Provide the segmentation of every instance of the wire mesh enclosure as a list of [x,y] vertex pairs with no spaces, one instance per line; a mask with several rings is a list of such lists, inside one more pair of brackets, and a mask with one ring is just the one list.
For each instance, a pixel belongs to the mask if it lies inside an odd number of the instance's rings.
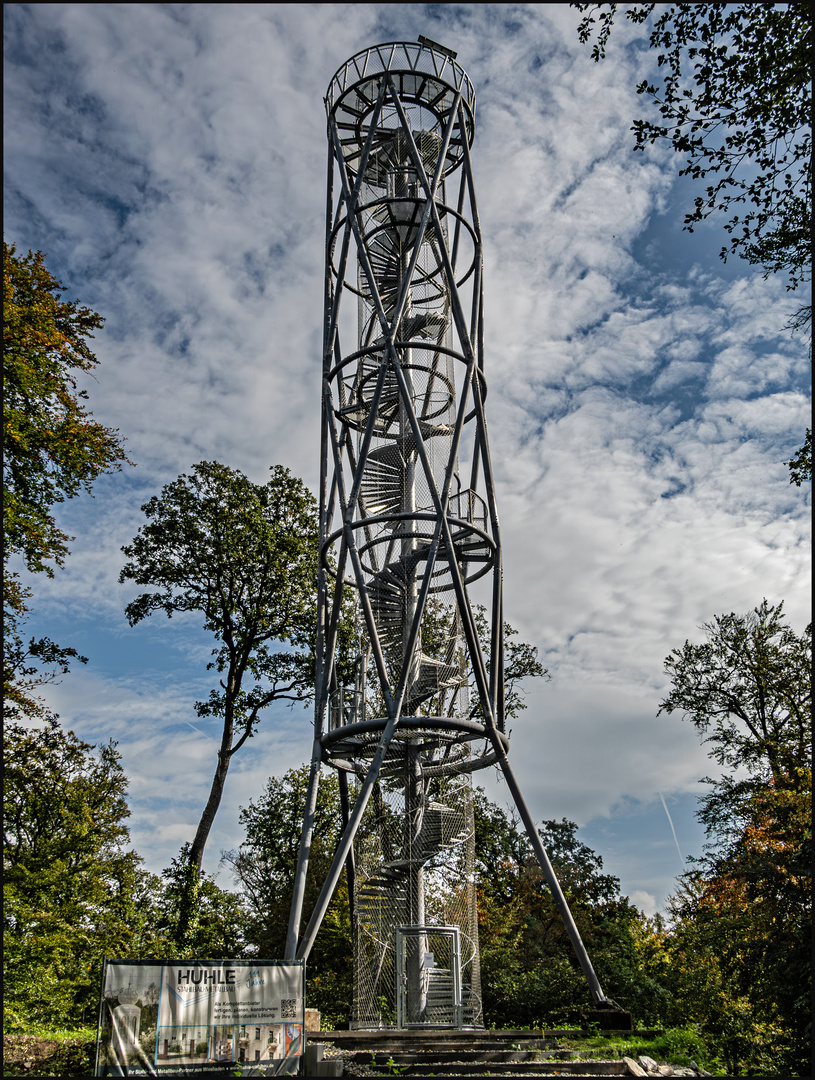
[[[359,1027],[402,1026],[476,1026],[482,1019],[476,900],[474,882],[474,825],[470,773],[445,773],[442,763],[452,747],[452,737],[445,738],[435,731],[412,729],[410,738],[393,740],[354,842],[355,870],[354,916],[355,928],[355,979],[354,1024]],[[438,948],[432,945],[439,927],[455,928],[456,946],[453,953],[444,934]],[[400,954],[400,935],[410,940]],[[436,957],[435,964],[426,962],[426,952]]]
[[[355,1026],[476,1027],[483,1023],[474,870],[473,772],[499,763],[577,948],[583,946],[508,763],[504,729],[501,544],[485,415],[481,236],[470,156],[476,106],[472,85],[450,51],[423,39],[419,44],[392,43],[367,49],[350,59],[333,77],[326,100],[329,143],[323,371],[320,579],[314,752],[286,955],[306,958],[344,866],[349,884],[355,950]],[[320,764],[338,769],[343,806],[343,837],[306,932],[297,943]],[[474,608],[470,593],[476,582],[482,604]]]

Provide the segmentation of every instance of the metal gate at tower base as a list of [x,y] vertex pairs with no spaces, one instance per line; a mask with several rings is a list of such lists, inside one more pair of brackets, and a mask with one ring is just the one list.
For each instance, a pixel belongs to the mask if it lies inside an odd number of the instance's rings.
[[462,995],[460,933],[458,926],[403,926],[396,929],[397,1028],[463,1028],[464,1024]]

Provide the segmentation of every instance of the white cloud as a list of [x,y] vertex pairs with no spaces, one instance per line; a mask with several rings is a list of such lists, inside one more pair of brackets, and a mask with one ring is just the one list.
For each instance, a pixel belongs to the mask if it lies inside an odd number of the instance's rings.
[[647,916],[653,916],[657,910],[656,896],[644,890],[635,890],[630,897],[631,902],[639,908]]

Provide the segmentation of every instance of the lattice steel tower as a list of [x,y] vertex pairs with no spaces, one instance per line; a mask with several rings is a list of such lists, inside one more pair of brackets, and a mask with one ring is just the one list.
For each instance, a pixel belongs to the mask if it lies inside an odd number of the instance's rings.
[[[329,142],[323,371],[320,610],[314,750],[286,956],[306,958],[345,865],[355,934],[355,1027],[479,1026],[482,1021],[475,884],[472,772],[497,763],[507,780],[598,1005],[606,1002],[507,760],[508,741],[504,731],[501,543],[485,416],[481,237],[470,156],[476,100],[471,82],[450,51],[424,39],[374,46],[349,59],[331,80],[326,100]],[[309,925],[298,943],[320,763],[337,769],[343,808],[343,837]],[[483,606],[474,608],[469,595],[474,582]]]

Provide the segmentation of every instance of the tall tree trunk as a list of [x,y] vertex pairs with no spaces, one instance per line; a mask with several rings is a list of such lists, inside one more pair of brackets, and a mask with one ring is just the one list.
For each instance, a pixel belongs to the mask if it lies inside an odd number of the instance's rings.
[[[230,753],[224,748],[227,744],[226,735],[218,756],[218,761],[209,796],[198,826],[189,854],[190,864],[195,866],[200,874],[205,847],[220,804],[230,763]],[[231,729],[228,740],[231,745]]]
[[230,763],[234,725],[233,720],[234,713],[232,700],[228,699],[226,703],[223,734],[217,764],[208,799],[200,820],[193,842],[188,851],[187,864],[179,905],[179,914],[176,929],[176,940],[179,948],[185,952],[193,948],[198,925],[199,900],[202,860],[207,841],[220,804]]

